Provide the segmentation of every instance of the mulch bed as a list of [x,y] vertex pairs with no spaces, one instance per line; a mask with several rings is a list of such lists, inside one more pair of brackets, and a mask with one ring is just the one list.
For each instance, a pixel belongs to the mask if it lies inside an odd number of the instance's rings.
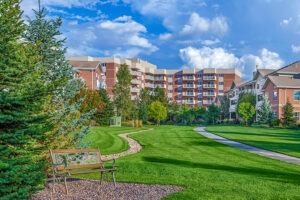
[[[158,200],[169,195],[173,193],[182,191],[185,188],[177,186],[157,185],[151,185],[131,183],[116,183],[116,187],[110,182],[104,182],[100,185],[99,181],[83,179],[72,179],[67,182],[69,192],[69,196],[66,195],[63,183],[56,183],[55,189],[55,194],[53,195],[53,199],[66,199],[77,200],[81,199],[88,200],[94,200],[96,199],[107,200]],[[51,199],[52,187],[52,183],[50,182],[46,184],[45,189],[36,194],[31,198],[34,200],[45,200]]]

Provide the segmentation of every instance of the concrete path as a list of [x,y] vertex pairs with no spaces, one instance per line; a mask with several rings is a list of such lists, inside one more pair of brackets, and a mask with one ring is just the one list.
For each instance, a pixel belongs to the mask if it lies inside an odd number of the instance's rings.
[[129,134],[137,133],[142,132],[153,130],[155,129],[151,128],[149,129],[134,132],[119,134],[118,136],[122,137],[123,138],[128,141],[130,147],[129,150],[119,153],[115,154],[105,155],[101,156],[103,160],[107,160],[114,159],[127,155],[136,153],[142,149],[142,146],[136,141],[128,137]]
[[244,144],[230,140],[219,136],[208,132],[205,129],[205,127],[200,127],[193,129],[200,134],[208,138],[223,144],[238,148],[255,154],[275,159],[286,162],[300,165],[300,158],[298,158],[271,151],[270,151],[255,147]]

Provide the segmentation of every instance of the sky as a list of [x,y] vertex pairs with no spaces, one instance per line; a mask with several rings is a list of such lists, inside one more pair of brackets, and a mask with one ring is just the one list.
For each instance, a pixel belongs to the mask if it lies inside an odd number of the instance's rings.
[[[205,68],[211,67],[220,68],[237,68],[242,74],[244,80],[250,79],[256,67],[268,69],[279,68],[299,60],[300,56],[300,0],[180,0],[41,0],[41,5],[47,9],[47,17],[52,18],[60,17],[64,20],[61,29],[63,36],[67,38],[66,45],[68,49],[67,56],[83,56],[128,58],[137,57],[154,64],[160,69]],[[31,9],[37,9],[37,0],[23,0],[21,7],[24,11],[23,18],[35,18]]]

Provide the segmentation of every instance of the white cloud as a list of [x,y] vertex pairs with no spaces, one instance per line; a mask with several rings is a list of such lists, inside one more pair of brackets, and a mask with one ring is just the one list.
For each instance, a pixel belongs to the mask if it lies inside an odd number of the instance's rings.
[[172,34],[168,33],[163,33],[165,34],[160,34],[159,37],[160,40],[167,40],[171,38],[172,36]]
[[281,26],[289,25],[292,20],[292,18],[287,18],[289,19],[283,19],[280,23]]
[[184,26],[182,29],[180,35],[185,36],[190,40],[192,38],[196,40],[204,33],[214,34],[219,36],[223,36],[228,30],[228,25],[227,21],[224,17],[220,16],[210,19],[202,17],[197,13],[192,13],[188,21]]
[[221,42],[219,39],[214,39],[216,40],[205,40],[201,41],[201,44],[206,45],[204,46],[209,46],[214,45]]
[[155,46],[144,36],[147,32],[147,28],[133,20],[132,20],[131,16],[122,16],[112,20],[108,20],[96,22],[89,22],[78,24],[72,25],[72,23],[68,23],[67,28],[70,31],[66,33],[68,40],[67,44],[69,45],[68,55],[92,55],[103,54],[109,56],[113,56],[111,55],[126,57],[135,57],[141,54],[151,54],[159,49]]
[[199,69],[208,68],[238,68],[242,73],[244,78],[248,79],[252,77],[252,73],[255,69],[256,65],[257,65],[261,68],[269,69],[282,67],[285,64],[278,54],[274,52],[272,52],[265,48],[261,49],[258,56],[250,54],[246,54],[239,58],[238,57],[222,48],[216,48],[204,47],[199,49],[191,47],[187,47],[179,50],[179,54],[181,58],[186,64],[184,67],[199,68]]
[[299,53],[300,51],[300,46],[292,45],[291,44],[292,52],[295,53]]

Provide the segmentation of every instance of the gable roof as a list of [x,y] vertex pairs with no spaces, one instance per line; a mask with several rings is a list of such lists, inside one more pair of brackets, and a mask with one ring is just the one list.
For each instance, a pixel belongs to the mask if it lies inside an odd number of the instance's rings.
[[70,62],[70,60],[68,61],[71,66],[77,69],[81,69],[85,70],[83,69],[88,70],[95,69],[99,66],[100,62],[98,61],[75,61],[71,60]]
[[300,79],[295,78],[288,76],[268,76],[268,80],[267,80],[264,86],[265,87],[269,79],[277,88],[300,88]]
[[273,72],[268,75],[283,74],[296,74],[300,73],[300,61],[297,61],[293,63],[279,69],[274,71],[275,72]]

